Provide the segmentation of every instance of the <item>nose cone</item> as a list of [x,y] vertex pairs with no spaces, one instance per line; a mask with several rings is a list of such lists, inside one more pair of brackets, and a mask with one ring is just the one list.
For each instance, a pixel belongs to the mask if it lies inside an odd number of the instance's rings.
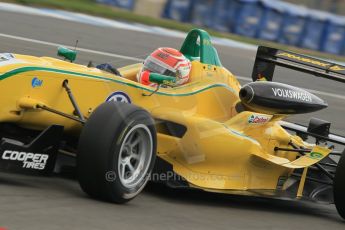
[[320,110],[325,108],[329,105],[325,101],[313,94],[303,89],[285,84],[281,83],[273,82],[253,82],[247,84],[240,90],[239,95],[242,103],[248,108],[254,111],[259,112],[270,114],[296,114],[312,112]]

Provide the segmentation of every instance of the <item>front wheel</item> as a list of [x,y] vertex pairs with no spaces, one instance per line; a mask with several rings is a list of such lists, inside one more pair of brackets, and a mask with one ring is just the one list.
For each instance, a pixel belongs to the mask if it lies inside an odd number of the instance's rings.
[[344,219],[345,219],[345,155],[345,151],[344,151],[341,158],[338,163],[334,180],[334,189],[333,187],[334,193],[334,202],[338,212],[340,216]]
[[153,167],[156,155],[156,133],[153,120],[148,112],[136,106],[130,104],[115,102],[106,102],[98,107],[92,114],[85,125],[80,136],[78,148],[77,167],[78,179],[82,189],[92,197],[118,203],[123,203],[129,201],[139,194],[144,187],[148,180]]

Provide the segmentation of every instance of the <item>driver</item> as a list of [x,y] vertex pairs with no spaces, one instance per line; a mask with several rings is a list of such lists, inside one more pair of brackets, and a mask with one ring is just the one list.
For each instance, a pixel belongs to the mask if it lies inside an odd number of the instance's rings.
[[142,69],[138,72],[137,76],[137,80],[144,85],[154,87],[158,85],[149,81],[149,76],[151,72],[174,77],[176,78],[175,86],[179,86],[184,84],[188,82],[191,69],[191,62],[179,51],[175,49],[163,47],[157,49],[145,59]]

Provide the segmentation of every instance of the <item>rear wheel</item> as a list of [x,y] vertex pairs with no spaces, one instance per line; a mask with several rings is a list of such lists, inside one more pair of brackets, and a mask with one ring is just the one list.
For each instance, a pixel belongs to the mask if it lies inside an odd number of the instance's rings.
[[345,219],[345,154],[345,150],[339,162],[338,163],[335,176],[334,183],[334,199],[335,205],[340,216],[344,219]]
[[80,136],[78,149],[77,166],[78,179],[82,189],[92,197],[118,203],[124,203],[134,198],[144,187],[148,179],[153,167],[156,155],[156,133],[153,120],[148,112],[136,106],[130,104],[115,102],[107,102],[98,107],[92,114],[85,125]]

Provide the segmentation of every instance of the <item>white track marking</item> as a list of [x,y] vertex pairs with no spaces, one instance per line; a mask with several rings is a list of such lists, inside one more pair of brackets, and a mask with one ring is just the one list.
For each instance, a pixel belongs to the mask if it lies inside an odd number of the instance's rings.
[[[70,48],[75,48],[70,46],[45,41],[17,36],[6,34],[0,33],[0,37],[10,38],[12,39],[29,42],[39,44],[56,47],[61,45]],[[144,59],[122,55],[106,52],[99,51],[83,48],[78,48],[79,51],[96,54],[112,57],[121,58],[121,59],[137,61],[141,62]],[[320,91],[309,89],[305,89],[309,92],[324,96],[345,100],[345,96],[337,94]],[[248,82],[252,81],[251,78],[247,77],[240,76],[235,75],[239,80],[248,81]]]
[[[33,15],[50,17],[55,18],[86,24],[93,25],[91,26],[106,27],[141,32],[163,36],[179,38],[185,38],[185,34],[184,32],[153,26],[149,26],[137,23],[133,23],[118,21],[90,15],[79,13],[61,10],[45,8],[38,8],[9,3],[4,3],[0,2],[0,11],[4,11],[16,13],[29,14]],[[229,47],[242,49],[247,50],[256,51],[258,46],[246,43],[225,38],[211,37],[213,44]],[[333,60],[324,59],[327,61],[337,63],[341,65],[345,65],[345,63]]]
[[[159,27],[149,26],[138,23],[131,23],[113,20],[95,16],[61,10],[44,8],[38,8],[9,3],[4,3],[0,2],[0,11],[4,11],[16,13],[36,15],[37,16],[44,16],[54,18],[86,24],[94,26],[128,30],[132,31],[141,32],[163,36],[179,38],[184,38],[186,33],[182,32],[163,28]],[[213,37],[212,40],[214,44],[250,50],[256,51],[257,46],[229,39]]]
[[331,97],[343,100],[345,100],[345,96],[337,94],[331,93],[320,91],[309,89],[303,88],[306,90],[312,93],[324,96]]
[[[2,37],[14,39],[22,41],[24,41],[38,44],[42,44],[44,45],[57,47],[58,46],[64,46],[68,48],[75,48],[67,45],[66,45],[55,43],[39,40],[17,36],[0,33],[0,37]],[[143,59],[127,56],[123,55],[115,54],[107,52],[99,51],[83,48],[78,48],[78,51],[86,52],[96,54],[112,57],[124,59],[129,60],[137,61],[141,62]]]

